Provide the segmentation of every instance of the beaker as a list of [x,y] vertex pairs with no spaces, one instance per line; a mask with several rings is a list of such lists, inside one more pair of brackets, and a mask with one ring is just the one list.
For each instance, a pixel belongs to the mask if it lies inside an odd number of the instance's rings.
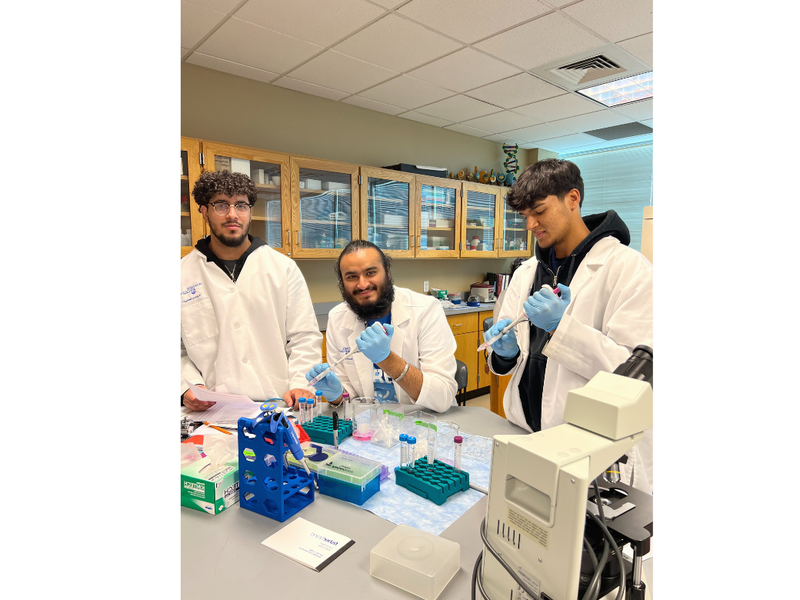
[[360,397],[350,400],[354,410],[353,439],[360,441],[368,441],[372,439],[378,425],[378,416],[380,404],[377,398],[369,397]]

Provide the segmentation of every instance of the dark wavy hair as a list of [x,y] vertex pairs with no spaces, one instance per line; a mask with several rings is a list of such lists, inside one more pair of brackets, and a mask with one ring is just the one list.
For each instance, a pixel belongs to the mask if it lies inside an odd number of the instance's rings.
[[571,162],[561,159],[544,159],[529,166],[523,173],[507,194],[506,201],[508,207],[517,212],[533,208],[534,203],[551,195],[556,195],[561,201],[570,190],[575,189],[580,193],[580,207],[584,198],[584,185],[578,166]]
[[249,177],[241,173],[233,173],[227,170],[217,172],[204,172],[195,183],[192,194],[199,208],[208,204],[215,194],[221,193],[232,197],[238,195],[246,195],[251,206],[255,204],[257,197],[257,190],[255,185]]

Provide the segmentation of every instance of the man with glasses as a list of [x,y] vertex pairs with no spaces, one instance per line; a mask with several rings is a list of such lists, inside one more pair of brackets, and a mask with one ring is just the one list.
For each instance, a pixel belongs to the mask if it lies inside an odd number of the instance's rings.
[[181,260],[181,403],[192,410],[205,410],[214,404],[198,400],[189,388],[190,383],[221,392],[246,395],[255,401],[281,397],[291,406],[300,397],[314,397],[306,385],[305,373],[320,360],[322,339],[304,278],[293,260],[273,250],[262,240],[249,234],[252,207],[257,199],[257,189],[245,174],[223,171],[203,173],[194,186],[192,193],[211,234],[197,242],[194,250]]

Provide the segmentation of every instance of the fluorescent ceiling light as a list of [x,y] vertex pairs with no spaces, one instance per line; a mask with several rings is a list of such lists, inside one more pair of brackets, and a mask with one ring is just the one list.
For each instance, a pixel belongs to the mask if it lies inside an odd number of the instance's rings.
[[581,94],[610,107],[617,106],[653,97],[653,71],[646,73],[622,79],[577,91]]

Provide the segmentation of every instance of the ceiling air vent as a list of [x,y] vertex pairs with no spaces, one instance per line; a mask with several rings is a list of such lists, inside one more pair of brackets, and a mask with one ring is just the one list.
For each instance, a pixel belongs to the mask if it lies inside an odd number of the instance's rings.
[[538,77],[568,91],[574,91],[626,77],[648,72],[652,70],[650,66],[637,59],[613,43],[581,53],[563,58],[540,66],[529,71]]
[[604,55],[596,55],[550,70],[550,72],[565,79],[573,85],[584,84],[612,75],[616,75],[627,71],[622,67]]

